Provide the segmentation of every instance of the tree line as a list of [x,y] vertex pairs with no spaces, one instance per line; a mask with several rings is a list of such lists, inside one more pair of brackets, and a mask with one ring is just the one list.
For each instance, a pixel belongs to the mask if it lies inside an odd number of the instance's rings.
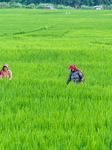
[[36,5],[42,3],[51,3],[57,5],[64,5],[68,6],[68,5],[73,7],[78,6],[79,6],[79,7],[83,5],[90,6],[103,5],[107,5],[107,6],[112,4],[112,0],[0,0],[0,2],[5,2],[10,3],[8,2],[13,3],[20,3],[26,5],[30,5],[28,4],[34,3]]

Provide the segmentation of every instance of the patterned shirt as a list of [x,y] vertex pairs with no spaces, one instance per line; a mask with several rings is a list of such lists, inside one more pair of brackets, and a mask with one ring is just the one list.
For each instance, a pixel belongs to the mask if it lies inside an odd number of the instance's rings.
[[2,70],[0,72],[0,78],[2,78],[6,76],[8,77],[6,78],[12,78],[12,72],[9,70],[6,72]]
[[84,82],[84,78],[83,74],[78,70],[76,68],[74,72],[71,71],[69,75],[69,77],[67,81],[67,85],[72,79],[74,82]]

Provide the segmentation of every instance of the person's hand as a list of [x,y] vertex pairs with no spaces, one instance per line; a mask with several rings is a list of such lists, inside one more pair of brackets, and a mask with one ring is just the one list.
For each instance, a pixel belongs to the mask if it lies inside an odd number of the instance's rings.
[[83,85],[83,82],[82,83]]

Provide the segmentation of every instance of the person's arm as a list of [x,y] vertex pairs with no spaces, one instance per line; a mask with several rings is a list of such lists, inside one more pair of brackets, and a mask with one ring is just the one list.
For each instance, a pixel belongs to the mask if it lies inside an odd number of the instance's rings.
[[13,79],[12,78],[12,73],[13,72],[9,71],[9,80]]
[[80,80],[83,84],[84,81],[84,77],[83,74],[79,71],[78,73],[80,78]]
[[66,84],[68,85],[68,84],[71,80],[71,74],[70,72],[69,77]]

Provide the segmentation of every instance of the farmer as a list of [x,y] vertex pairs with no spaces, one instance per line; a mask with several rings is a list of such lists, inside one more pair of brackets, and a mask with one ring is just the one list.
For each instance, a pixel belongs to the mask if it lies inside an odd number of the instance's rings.
[[12,78],[12,73],[9,69],[9,68],[8,64],[4,64],[2,70],[0,72],[0,78],[4,78],[6,75],[8,79],[11,80]]
[[68,69],[69,70],[71,70],[71,73],[70,71],[69,77],[66,84],[68,85],[68,83],[72,80],[75,82],[80,83],[78,82],[82,82],[83,85],[84,80],[85,82],[84,76],[81,70],[80,70],[73,64],[71,64]]

